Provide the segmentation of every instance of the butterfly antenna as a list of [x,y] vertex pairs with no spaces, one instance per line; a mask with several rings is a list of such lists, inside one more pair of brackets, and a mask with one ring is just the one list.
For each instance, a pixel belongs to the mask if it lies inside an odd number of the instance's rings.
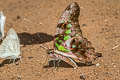
[[23,55],[24,51],[22,49],[21,51],[21,56],[19,56],[20,62],[22,62]]
[[42,48],[46,50],[50,49],[49,48],[47,44],[42,44],[44,45],[40,45],[40,48]]

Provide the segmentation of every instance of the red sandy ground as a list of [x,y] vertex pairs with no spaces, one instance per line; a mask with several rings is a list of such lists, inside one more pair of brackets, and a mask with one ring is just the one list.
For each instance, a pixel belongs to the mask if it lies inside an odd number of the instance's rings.
[[[112,50],[113,46],[120,45],[120,0],[0,0],[0,10],[2,10],[7,19],[5,26],[5,34],[11,26],[12,27],[17,31],[17,32],[19,36],[21,44],[21,48],[22,62],[18,61],[16,65],[12,63],[9,64],[8,61],[1,59],[0,70],[0,80],[120,80],[120,47],[116,48],[117,49]],[[97,52],[101,52],[103,54],[103,58],[97,59],[95,63],[98,63],[99,65],[88,66],[80,65],[77,70],[72,69],[74,68],[69,67],[69,65],[63,62],[61,62],[60,67],[56,69],[57,68],[49,67],[44,67],[47,65],[46,58],[47,60],[47,55],[46,50],[38,47],[43,44],[43,43],[48,44],[51,49],[53,44],[52,38],[53,39],[52,35],[55,33],[58,20],[63,10],[73,1],[77,2],[80,6],[81,10],[79,20],[84,36],[88,38],[96,49]],[[40,38],[37,37],[38,33],[40,36]],[[82,79],[82,74],[84,78],[86,79]],[[87,24],[84,27],[83,24]]]

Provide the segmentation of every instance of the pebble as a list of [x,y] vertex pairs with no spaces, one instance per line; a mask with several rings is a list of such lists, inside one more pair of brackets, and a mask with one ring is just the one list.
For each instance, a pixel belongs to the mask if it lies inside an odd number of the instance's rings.
[[32,59],[34,57],[30,56],[29,55],[28,59]]
[[98,64],[97,62],[96,67],[100,66],[99,62]]
[[87,24],[82,24],[83,27],[87,27]]
[[22,77],[20,76],[18,76],[18,80],[22,80]]
[[42,25],[44,23],[41,22],[38,24]]
[[108,19],[105,19],[104,22],[108,22]]
[[80,80],[81,79],[85,80],[86,79],[86,75],[85,74],[81,74],[80,76]]

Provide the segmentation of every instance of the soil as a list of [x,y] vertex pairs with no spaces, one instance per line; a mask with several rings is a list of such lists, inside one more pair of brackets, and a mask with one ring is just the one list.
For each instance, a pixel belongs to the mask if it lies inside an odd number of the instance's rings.
[[[120,80],[120,47],[113,49],[112,48],[116,46],[120,45],[120,0],[0,0],[0,10],[2,10],[7,19],[5,26],[5,34],[11,26],[15,29],[18,34],[21,44],[21,50],[22,62],[19,61],[21,60],[16,61],[16,64],[15,64],[11,62],[10,64],[8,60],[0,59],[1,64],[0,65],[0,80]],[[94,65],[90,66],[86,66],[82,64],[79,65],[78,69],[74,70],[70,65],[64,62],[60,62],[60,67],[58,68],[54,68],[51,62],[51,66],[47,66],[48,62],[47,63],[48,56],[45,49],[39,47],[43,45],[43,44],[48,45],[49,48],[53,48],[53,36],[56,30],[56,26],[60,16],[63,11],[71,2],[76,2],[79,4],[80,8],[80,13],[79,22],[84,36],[88,38],[89,41],[91,41],[97,52],[101,52],[103,56],[95,61]]]

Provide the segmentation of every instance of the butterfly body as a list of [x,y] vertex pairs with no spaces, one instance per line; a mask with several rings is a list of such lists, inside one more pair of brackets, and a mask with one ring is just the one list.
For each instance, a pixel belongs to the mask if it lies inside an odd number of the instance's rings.
[[[62,60],[66,62],[71,62],[76,69],[77,65],[75,61],[88,62],[94,61],[93,60],[97,57],[93,54],[97,54],[96,53],[94,49],[91,44],[91,42],[86,39],[88,38],[84,38],[82,34],[82,31],[81,31],[78,18],[79,18],[80,10],[79,5],[75,2],[72,3],[65,9],[60,18],[57,26],[55,35],[54,40],[54,48],[52,53],[49,53],[49,55],[53,56],[51,57],[54,61],[55,58]],[[61,57],[57,58],[59,57],[57,56],[63,56]]]

